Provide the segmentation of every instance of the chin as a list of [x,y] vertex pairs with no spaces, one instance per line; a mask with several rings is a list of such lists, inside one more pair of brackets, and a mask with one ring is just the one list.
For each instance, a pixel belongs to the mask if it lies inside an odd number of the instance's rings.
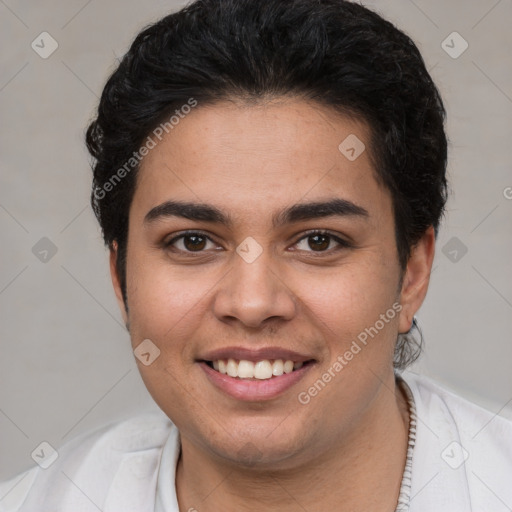
[[227,433],[223,428],[222,432],[217,431],[215,439],[219,440],[213,444],[211,437],[204,441],[209,445],[209,449],[218,456],[236,465],[249,468],[268,469],[276,470],[287,466],[300,455],[304,455],[304,450],[308,443],[305,432],[298,432],[287,424],[285,428],[276,427],[275,420],[271,425],[268,421],[261,425],[248,425],[242,426],[233,424]]

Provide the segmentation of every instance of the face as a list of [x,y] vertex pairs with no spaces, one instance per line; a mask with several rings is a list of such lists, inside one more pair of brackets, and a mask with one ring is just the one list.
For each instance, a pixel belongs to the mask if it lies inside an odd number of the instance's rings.
[[[180,429],[183,441],[214,457],[242,464],[285,465],[324,454],[370,417],[386,399],[393,378],[392,359],[397,333],[407,331],[426,291],[433,250],[431,230],[413,253],[402,284],[395,239],[392,203],[389,192],[378,184],[370,157],[369,130],[364,123],[342,117],[325,108],[299,100],[281,99],[254,106],[225,102],[195,108],[143,159],[130,211],[127,256],[127,290],[130,332],[134,350],[146,339],[146,365],[137,360],[144,382],[156,402]],[[113,281],[121,307],[122,301],[113,251],[111,257]],[[357,156],[362,146],[354,146],[355,135],[367,147]],[[351,143],[342,152],[338,147],[348,136]]]

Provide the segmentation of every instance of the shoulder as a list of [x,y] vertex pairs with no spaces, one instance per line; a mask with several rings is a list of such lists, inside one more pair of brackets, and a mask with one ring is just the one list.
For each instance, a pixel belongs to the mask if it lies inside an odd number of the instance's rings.
[[[452,421],[457,425],[459,433],[463,438],[475,439],[481,435],[490,442],[501,438],[512,450],[512,421],[486,409],[448,390],[431,379],[414,373],[405,372],[402,376],[412,390],[419,409],[425,414],[429,414],[434,420],[439,416],[439,421],[448,420]],[[503,450],[503,441],[500,445]]]
[[[41,465],[37,465],[6,482],[0,483],[0,512],[28,511],[44,505],[44,510],[64,510],[67,506],[80,508],[81,500],[90,504],[104,503],[120,472],[128,471],[130,475],[125,475],[125,480],[131,478],[140,483],[154,480],[158,467],[160,453],[174,426],[163,413],[153,413],[133,417],[123,421],[112,423],[74,438],[50,455],[42,449]],[[86,507],[82,510],[90,510]]]
[[[402,377],[410,387],[415,400],[417,416],[417,432],[413,458],[413,486],[419,489],[426,486],[420,494],[426,499],[429,495],[429,490],[444,499],[444,505],[454,511],[469,509],[509,510],[512,505],[512,487],[509,482],[512,471],[512,421],[487,410],[446,389],[431,379],[405,371]],[[418,497],[417,502],[423,501]]]

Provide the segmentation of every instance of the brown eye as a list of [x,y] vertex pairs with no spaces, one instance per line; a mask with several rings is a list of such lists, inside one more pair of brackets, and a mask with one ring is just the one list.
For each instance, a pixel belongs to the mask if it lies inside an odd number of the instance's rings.
[[352,247],[350,243],[328,232],[321,232],[314,231],[307,234],[296,243],[297,250],[298,249],[305,252],[315,252],[319,253],[323,252],[328,253]]
[[194,235],[187,235],[183,237],[183,243],[186,249],[192,251],[199,251],[203,249],[206,245],[206,237]]
[[310,248],[316,251],[322,251],[328,248],[330,243],[330,237],[327,235],[315,234],[317,235],[312,235],[308,237],[308,244]]
[[215,247],[215,245],[211,239],[206,235],[199,232],[191,232],[189,233],[182,233],[164,244],[164,247],[175,252],[190,253],[198,253],[202,252],[206,249],[210,249]]

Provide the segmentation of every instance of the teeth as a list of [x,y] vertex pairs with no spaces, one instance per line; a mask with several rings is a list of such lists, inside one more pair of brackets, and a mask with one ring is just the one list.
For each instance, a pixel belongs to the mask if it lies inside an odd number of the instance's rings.
[[257,362],[254,366],[254,377],[261,380],[266,379],[270,379],[272,376],[272,364],[267,360]]
[[255,363],[247,360],[242,360],[238,361],[230,357],[228,360],[219,360],[213,361],[213,368],[222,374],[226,374],[232,377],[237,377],[241,379],[253,379],[266,380],[276,376],[280,376],[284,373],[290,373],[295,370],[299,369],[303,366],[303,362],[295,362],[291,360],[286,360],[278,359],[273,361],[267,360],[262,360]]
[[283,360],[279,359],[273,362],[272,372],[274,376],[279,376],[283,374],[284,372],[284,365]]
[[255,377],[260,378],[255,375],[255,366],[252,362],[245,360],[241,360],[239,364],[238,365],[238,372],[237,376],[241,378],[251,378]]
[[294,363],[290,360],[286,360],[284,364],[284,373],[291,373],[293,370]]
[[237,377],[238,375],[238,365],[234,359],[230,358],[227,362],[227,372],[228,376],[233,377]]

